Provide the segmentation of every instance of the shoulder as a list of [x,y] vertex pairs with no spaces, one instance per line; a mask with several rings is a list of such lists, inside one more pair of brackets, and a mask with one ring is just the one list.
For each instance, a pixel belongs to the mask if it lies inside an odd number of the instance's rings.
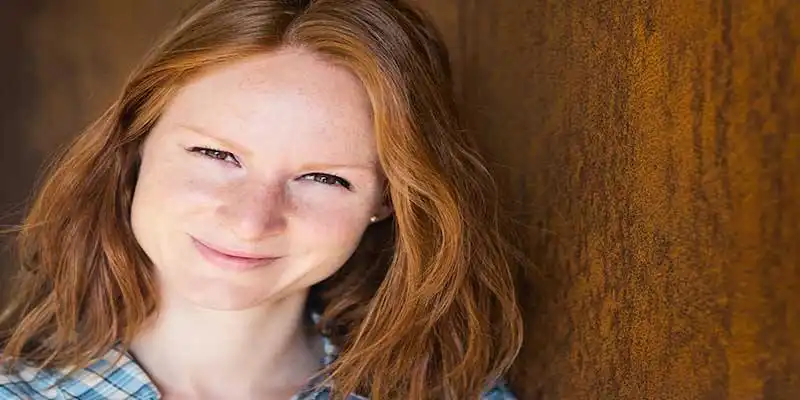
[[516,400],[516,398],[513,394],[510,389],[507,385],[504,380],[497,380],[486,392],[485,391],[481,397],[481,400]]
[[58,374],[51,370],[37,368],[26,364],[18,363],[13,369],[6,363],[0,363],[0,399],[6,400],[17,399],[29,399],[34,400],[57,399],[58,393],[55,384],[58,379]]
[[39,368],[23,363],[17,363],[12,370],[8,364],[0,364],[0,400],[24,399],[29,400],[44,400],[69,398],[90,399],[155,399],[159,397],[157,390],[141,368],[126,354],[116,349],[112,349],[102,358],[96,360],[85,368],[74,370],[69,368],[57,369]]
[[[481,395],[480,400],[517,400],[504,381],[501,380],[496,382],[492,385]],[[321,390],[311,390],[307,392],[302,392],[293,397],[292,400],[327,400],[331,399],[330,387],[325,387]],[[369,400],[368,398],[352,393],[347,396],[346,400]]]

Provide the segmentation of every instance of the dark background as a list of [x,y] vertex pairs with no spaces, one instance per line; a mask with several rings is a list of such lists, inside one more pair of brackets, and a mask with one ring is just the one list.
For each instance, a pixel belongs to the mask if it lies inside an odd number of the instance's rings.
[[[613,0],[420,0],[438,21],[452,50],[458,88],[468,116],[501,181],[507,203],[526,230],[525,247],[533,261],[521,282],[527,324],[526,343],[510,381],[521,399],[800,399],[800,44],[800,3],[795,0]],[[115,96],[128,72],[161,31],[190,1],[180,0],[3,0],[0,10],[0,128],[0,214],[5,225],[18,222],[39,171],[47,158],[91,121]],[[4,261],[0,281],[14,270],[12,262]]]

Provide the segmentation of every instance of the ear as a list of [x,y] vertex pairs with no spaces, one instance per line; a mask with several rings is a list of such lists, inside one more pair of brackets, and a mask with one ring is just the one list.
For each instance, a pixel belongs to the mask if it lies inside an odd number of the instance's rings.
[[384,201],[376,210],[374,214],[378,219],[379,222],[391,216],[394,210],[390,202]]
[[388,189],[388,184],[384,189],[383,194],[380,199],[378,203],[373,211],[373,216],[378,217],[376,222],[381,221],[391,216],[394,211],[393,204],[392,206],[391,196]]
[[377,205],[373,212],[373,216],[377,217],[377,222],[381,221],[387,218],[393,214],[394,210],[392,203],[391,195],[388,182],[384,181],[383,193]]

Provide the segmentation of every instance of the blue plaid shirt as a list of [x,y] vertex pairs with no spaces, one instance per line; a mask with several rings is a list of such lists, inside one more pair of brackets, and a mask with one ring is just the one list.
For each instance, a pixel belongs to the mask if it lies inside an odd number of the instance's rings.
[[[13,374],[6,370],[0,364],[0,399],[23,399],[27,400],[64,399],[98,400],[105,399],[128,399],[149,400],[160,399],[161,395],[152,381],[142,368],[131,356],[120,348],[113,348],[102,357],[86,368],[67,376],[67,369],[40,369],[20,364]],[[325,379],[319,376],[310,381],[306,388],[297,393],[291,400],[329,400],[331,386],[317,385]],[[514,396],[502,382],[498,382],[481,396],[481,400],[515,400]],[[323,338],[325,351],[323,364],[327,365],[335,359],[337,350],[327,338]],[[347,400],[368,400],[368,398],[351,393]],[[57,380],[63,380],[57,385],[53,385]]]

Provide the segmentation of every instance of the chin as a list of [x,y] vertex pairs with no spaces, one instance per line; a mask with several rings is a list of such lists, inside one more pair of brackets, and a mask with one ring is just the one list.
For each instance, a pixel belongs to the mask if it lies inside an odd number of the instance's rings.
[[185,298],[197,307],[205,309],[221,311],[238,311],[256,308],[271,301],[269,297],[263,298],[253,296],[249,297],[236,293],[228,295],[226,294],[221,295],[219,294],[200,296],[190,292]]
[[243,310],[257,307],[274,300],[278,287],[263,285],[269,281],[255,278],[249,282],[233,281],[218,277],[213,278],[191,277],[184,276],[176,276],[177,280],[170,281],[169,279],[162,281],[162,296],[192,306],[205,309],[224,311],[232,311]]

